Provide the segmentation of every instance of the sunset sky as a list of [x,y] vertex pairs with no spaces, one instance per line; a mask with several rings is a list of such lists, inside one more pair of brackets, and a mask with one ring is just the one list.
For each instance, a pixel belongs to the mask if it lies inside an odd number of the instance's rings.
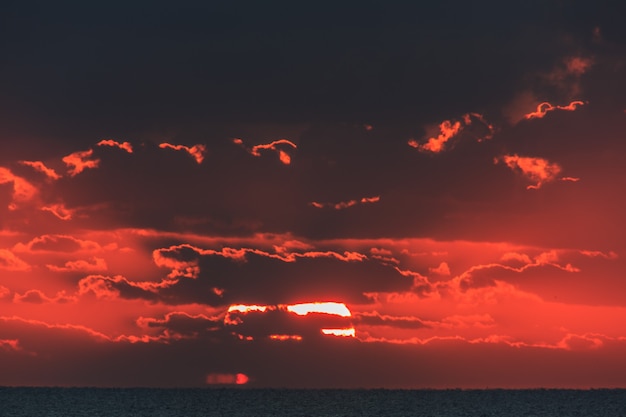
[[0,14],[0,385],[211,387],[435,388],[626,387],[626,29],[620,2],[565,1],[488,2],[381,2],[114,1],[100,2],[3,1]]

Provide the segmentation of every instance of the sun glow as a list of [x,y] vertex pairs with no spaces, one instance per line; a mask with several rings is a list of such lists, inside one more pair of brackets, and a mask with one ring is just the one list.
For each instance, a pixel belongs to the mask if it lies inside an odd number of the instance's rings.
[[231,305],[228,309],[228,313],[237,312],[243,313],[256,312],[265,312],[268,308],[267,306],[251,305]]
[[288,311],[300,315],[306,315],[310,313],[322,313],[344,317],[351,317],[351,313],[344,303],[330,302],[315,302],[311,303],[305,303],[286,306]]
[[300,341],[302,340],[302,336],[298,335],[278,334],[274,334],[269,336],[269,339],[273,340],[282,341],[292,340],[296,341]]
[[246,374],[242,373],[231,374],[227,373],[212,373],[207,375],[206,379],[206,383],[210,385],[244,385],[249,382],[249,378]]
[[354,328],[344,328],[342,329],[321,329],[321,332],[325,335],[329,335],[343,337],[356,337],[355,330]]

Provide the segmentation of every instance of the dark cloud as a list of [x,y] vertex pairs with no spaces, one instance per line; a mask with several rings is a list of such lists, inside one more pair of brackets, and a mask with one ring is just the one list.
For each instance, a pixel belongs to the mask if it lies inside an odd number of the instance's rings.
[[228,247],[223,252],[203,253],[198,249],[186,246],[162,251],[157,264],[173,269],[170,277],[159,283],[139,281],[135,282],[122,277],[110,277],[94,275],[83,279],[79,285],[83,293],[92,292],[103,297],[119,295],[123,298],[138,298],[175,304],[188,303],[198,303],[219,306],[234,304],[290,304],[315,301],[341,301],[349,303],[368,303],[372,301],[364,294],[372,292],[393,292],[410,290],[413,280],[401,274],[394,268],[369,259],[341,260],[336,257],[314,252],[297,256],[291,261],[275,258],[271,254],[255,253],[251,250],[242,250],[244,257],[232,259],[228,255]]
[[370,313],[361,313],[357,315],[358,323],[367,326],[386,326],[403,329],[418,329],[428,327],[430,326],[418,318],[414,317],[398,317],[386,315],[382,315],[376,312]]
[[169,313],[162,319],[141,317],[137,322],[138,326],[143,326],[160,329],[174,335],[179,335],[183,337],[206,337],[207,334],[212,334],[223,328],[223,319],[208,317],[204,315],[192,315],[182,312]]
[[307,341],[324,337],[320,330],[324,328],[347,328],[352,327],[352,320],[348,317],[344,317],[322,313],[310,313],[304,316],[300,316],[282,309],[271,309],[265,312],[253,312],[244,314],[230,313],[228,320],[232,323],[241,323],[228,325],[226,328],[236,334],[246,337],[251,337],[256,340],[266,338],[273,335],[289,335],[300,336],[302,340]]
[[[613,359],[623,348],[623,343],[605,340],[602,349],[573,351],[565,355],[555,349],[521,348],[498,344],[479,346],[460,341],[442,341],[423,346],[366,343],[338,338],[328,338],[292,343],[267,340],[256,342],[233,340],[212,345],[208,355],[205,339],[184,339],[167,343],[130,342],[125,340],[110,341],[84,328],[46,326],[41,323],[4,319],[0,338],[8,348],[0,350],[5,372],[0,375],[0,383],[5,385],[104,386],[126,387],[141,386],[195,387],[204,386],[208,373],[244,373],[250,377],[250,386],[260,387],[341,388],[430,388],[455,387],[482,388],[487,385],[516,388],[559,387],[618,386],[624,383],[623,372],[616,372],[616,363]],[[384,362],[384,367],[362,366],[365,358],[374,363]],[[524,363],[530,371],[522,373],[512,364]],[[491,366],[485,367],[482,355],[488,355]],[[598,375],[609,375],[608,380]]]

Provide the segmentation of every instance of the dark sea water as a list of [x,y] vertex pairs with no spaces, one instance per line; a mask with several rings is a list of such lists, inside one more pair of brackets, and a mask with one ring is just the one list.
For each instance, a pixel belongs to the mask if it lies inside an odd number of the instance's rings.
[[111,389],[77,388],[0,388],[0,417],[27,416],[31,417],[48,416],[114,416],[118,417],[133,416],[292,416],[296,417],[315,416],[490,416],[595,416],[626,417],[626,390],[301,390],[245,389]]

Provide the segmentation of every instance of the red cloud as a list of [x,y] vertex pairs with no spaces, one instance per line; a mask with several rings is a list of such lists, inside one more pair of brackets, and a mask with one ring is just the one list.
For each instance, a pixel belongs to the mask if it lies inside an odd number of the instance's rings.
[[449,141],[457,136],[463,131],[467,131],[467,128],[473,125],[478,121],[478,125],[482,127],[482,131],[477,131],[467,132],[479,142],[492,138],[495,131],[494,126],[487,122],[483,115],[476,113],[467,113],[462,116],[462,121],[457,121],[445,120],[438,125],[438,131],[435,131],[436,136],[432,136],[427,139],[425,143],[420,144],[414,139],[407,141],[408,145],[417,149],[423,152],[439,153],[445,150]]
[[142,298],[149,299],[157,299],[157,290],[170,286],[177,281],[169,281],[165,280],[160,282],[136,282],[130,281],[124,277],[119,275],[111,277],[100,275],[89,275],[78,282],[79,295],[85,295],[89,293],[94,294],[97,298],[106,299],[114,299],[119,298],[121,294],[121,290],[134,294],[139,294]]
[[0,339],[0,349],[7,351],[21,351],[22,349],[19,344],[19,340],[17,339]]
[[108,269],[105,259],[94,257],[90,261],[82,260],[70,261],[66,262],[63,267],[52,265],[46,265],[46,267],[52,271],[57,272],[102,272]]
[[34,168],[37,171],[42,173],[46,175],[46,177],[52,180],[56,180],[62,177],[52,169],[47,167],[43,162],[39,161],[19,161],[20,164]]
[[565,61],[566,70],[568,74],[579,75],[586,73],[589,68],[593,65],[593,60],[591,59],[580,57],[568,57]]
[[293,149],[297,149],[297,145],[288,140],[284,139],[280,139],[267,144],[262,144],[256,145],[249,149],[243,145],[243,140],[238,138],[233,139],[233,143],[241,146],[248,151],[251,155],[256,156],[261,156],[260,150],[270,150],[278,152],[280,161],[284,164],[287,165],[291,163],[291,159],[290,155],[281,149],[277,148],[277,146],[282,145],[286,145],[292,147]]
[[0,269],[12,271],[28,271],[32,268],[28,264],[14,255],[11,251],[4,249],[0,249]]
[[[540,253],[531,259],[527,254],[507,253],[502,256],[502,260],[509,264],[493,263],[474,265],[450,281],[437,283],[436,285],[441,294],[453,295],[459,302],[471,304],[485,302],[490,303],[502,297],[514,297],[520,299],[540,301],[539,296],[523,291],[508,283],[497,279],[499,271],[510,273],[523,273],[532,269],[556,269],[569,273],[579,273],[580,269],[569,263],[563,263],[559,261],[559,253],[553,250]],[[515,266],[510,265],[515,262]]]
[[521,157],[515,154],[513,155],[505,155],[499,159],[495,158],[494,163],[503,162],[511,169],[520,172],[523,176],[536,183],[533,185],[529,185],[527,189],[538,189],[546,182],[555,180],[561,171],[561,167],[557,163],[552,163],[545,159],[533,157]]
[[420,319],[416,317],[407,316],[397,317],[399,316],[382,315],[375,311],[373,312],[368,312],[358,313],[356,316],[359,325],[368,326],[384,326],[405,329],[418,329],[430,327],[430,326]]
[[0,322],[7,323],[19,323],[28,325],[33,327],[33,333],[40,333],[36,328],[42,329],[59,330],[73,333],[79,335],[83,335],[96,340],[96,341],[136,343],[141,342],[145,343],[154,342],[168,342],[170,338],[166,335],[162,335],[154,337],[146,335],[121,335],[113,337],[110,336],[83,325],[47,323],[39,320],[22,318],[14,316],[12,317],[4,317],[0,316]]
[[454,123],[448,120],[444,120],[439,126],[440,133],[436,136],[429,138],[426,143],[420,145],[415,141],[411,139],[408,143],[409,145],[416,148],[421,151],[427,151],[437,153],[443,151],[445,145],[450,139],[458,134],[462,128],[461,122],[457,121]]
[[0,285],[0,300],[10,298],[11,290],[5,287]]
[[150,328],[160,328],[164,329],[163,334],[172,336],[175,338],[182,338],[197,337],[204,333],[216,331],[223,328],[223,323],[221,318],[212,318],[202,314],[193,315],[180,311],[168,312],[162,319],[147,317],[140,317],[136,322],[139,327],[147,329]]
[[[294,262],[299,258],[332,258],[346,262],[362,261],[367,259],[367,256],[360,253],[346,251],[342,254],[334,251],[318,251],[279,253],[270,253],[259,249],[243,248],[238,249],[225,247],[218,251],[210,249],[201,249],[188,244],[181,244],[153,251],[153,258],[155,263],[159,266],[169,267],[171,265],[169,255],[171,254],[175,256],[185,251],[191,251],[190,254],[215,256],[215,255],[236,260],[244,261],[248,253],[280,260],[284,262]],[[184,262],[186,268],[189,263],[194,263],[196,259]]]
[[107,146],[116,147],[125,151],[129,153],[133,153],[133,149],[131,144],[128,142],[123,142],[121,143],[117,141],[109,139],[105,140],[102,140],[96,144],[98,145],[96,146]]
[[573,56],[565,58],[557,67],[555,67],[551,72],[541,75],[548,83],[561,89],[561,91],[570,96],[574,96],[579,95],[581,90],[580,79],[583,74],[585,74],[594,63],[592,59],[579,56]]
[[557,347],[568,350],[582,350],[597,349],[603,347],[605,339],[610,339],[603,335],[591,334],[575,335],[577,334],[567,334],[562,340],[558,342]]
[[542,118],[549,112],[556,110],[576,111],[577,107],[586,104],[585,102],[578,100],[570,102],[568,105],[562,106],[555,106],[547,102],[542,102],[537,106],[536,111],[524,115],[524,119]]
[[15,175],[8,169],[0,166],[0,184],[4,184],[13,183],[12,201],[8,208],[16,210],[18,203],[23,203],[29,201],[34,198],[37,193],[37,189],[31,184],[23,178]]
[[202,163],[204,159],[204,154],[206,151],[206,146],[201,144],[197,144],[190,147],[182,145],[174,145],[167,143],[161,143],[158,148],[165,149],[167,148],[179,151],[184,151],[194,158],[198,164]]
[[446,276],[450,275],[450,270],[448,264],[445,262],[441,262],[439,266],[435,268],[429,268],[429,271],[436,274],[440,275],[444,275]]
[[75,176],[80,173],[86,169],[93,169],[99,167],[100,159],[89,159],[93,154],[93,149],[88,150],[75,152],[62,158],[62,160],[68,168],[68,172],[71,177]]
[[579,252],[583,255],[590,257],[600,257],[605,259],[614,260],[619,258],[618,254],[613,251],[606,253],[599,251],[594,251],[582,250]]
[[71,220],[75,211],[66,208],[63,204],[51,204],[53,205],[45,206],[41,207],[41,210],[50,212],[51,213],[58,218],[62,220]]
[[15,302],[40,304],[45,303],[49,303],[53,302],[58,303],[65,303],[75,301],[77,297],[67,296],[64,291],[58,292],[56,296],[53,298],[47,296],[40,290],[33,289],[25,292],[23,295],[15,294],[13,300]]
[[26,244],[19,243],[15,245],[14,250],[21,252],[33,252],[37,251],[56,252],[74,252],[85,251],[90,252],[102,250],[102,247],[96,242],[88,240],[81,240],[68,235],[64,235],[46,234],[33,239]]
[[389,250],[381,248],[375,248],[375,247],[370,249],[371,257],[386,263],[398,264],[401,262],[393,256],[393,252]]
[[358,204],[362,204],[375,203],[380,201],[380,196],[376,196],[372,197],[364,197],[359,200],[352,200],[336,203],[321,203],[313,201],[310,205],[317,208],[332,208],[336,210],[340,210],[352,207]]

